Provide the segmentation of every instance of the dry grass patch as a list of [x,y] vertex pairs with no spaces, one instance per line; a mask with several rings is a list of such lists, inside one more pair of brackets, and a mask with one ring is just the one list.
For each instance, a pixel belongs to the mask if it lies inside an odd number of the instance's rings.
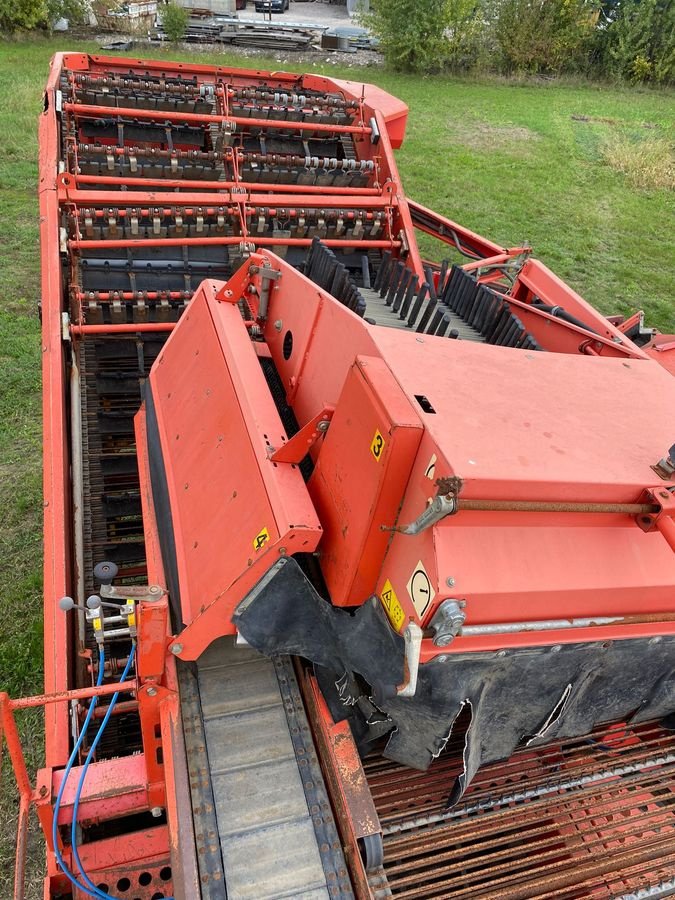
[[522,152],[532,143],[538,141],[540,136],[534,131],[526,127],[509,124],[496,124],[479,121],[472,122],[449,122],[448,128],[452,142],[467,147],[472,150],[487,151],[502,150],[512,152]]
[[601,147],[601,156],[604,162],[612,168],[624,174],[634,186],[644,189],[658,189],[675,190],[675,142],[664,137],[636,137],[625,134],[612,134],[607,136]]

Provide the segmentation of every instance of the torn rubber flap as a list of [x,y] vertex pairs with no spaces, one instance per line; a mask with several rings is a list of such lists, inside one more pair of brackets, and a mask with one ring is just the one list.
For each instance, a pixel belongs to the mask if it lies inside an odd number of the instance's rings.
[[507,651],[444,655],[420,667],[415,697],[387,697],[386,688],[404,681],[404,639],[392,629],[379,601],[374,596],[352,611],[336,608],[318,594],[294,558],[281,559],[238,606],[232,620],[247,642],[267,656],[286,654],[302,656],[324,669],[319,680],[334,718],[348,719],[362,749],[388,732],[384,756],[407,766],[425,770],[444,748],[463,708],[471,712],[463,749],[464,770],[450,790],[449,804],[457,803],[480,766],[510,757],[519,746],[535,747],[541,743],[586,735],[599,725],[616,721],[643,721],[669,714],[675,707],[675,638],[665,637],[653,644],[644,639],[521,648]]

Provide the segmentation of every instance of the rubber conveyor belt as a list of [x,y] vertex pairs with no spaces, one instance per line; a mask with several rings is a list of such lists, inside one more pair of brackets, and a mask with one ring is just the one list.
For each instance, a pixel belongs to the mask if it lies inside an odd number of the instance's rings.
[[[400,311],[393,309],[392,305],[387,305],[385,299],[381,297],[379,292],[371,288],[360,287],[360,292],[367,304],[365,315],[366,319],[378,325],[395,328],[413,330],[409,324],[406,316],[401,317]],[[485,342],[485,338],[475,329],[464,321],[460,316],[448,309],[443,309],[444,314],[449,320],[449,326],[448,331],[456,330],[458,339]]]
[[228,900],[278,900],[291,897],[300,900],[324,900],[353,897],[336,828],[303,707],[290,658],[267,659],[250,648],[235,646],[233,638],[223,638],[213,643],[196,664],[207,757]]

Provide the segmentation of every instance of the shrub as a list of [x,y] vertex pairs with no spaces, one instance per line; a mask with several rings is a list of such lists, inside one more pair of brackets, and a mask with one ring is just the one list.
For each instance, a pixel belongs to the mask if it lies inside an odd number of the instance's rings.
[[495,34],[506,70],[532,74],[549,72],[557,74],[563,71],[577,71],[585,66],[592,43],[598,18],[597,4],[591,0],[501,0],[496,6]]
[[380,40],[380,47],[388,64],[397,70],[421,73],[436,72],[448,66],[466,67],[478,52],[478,36],[481,27],[480,8],[475,0],[371,0],[371,10],[359,15],[359,20]]
[[188,10],[172,2],[170,2],[160,8],[159,14],[160,20],[163,30],[170,41],[176,42],[182,40],[185,35],[189,18],[189,14]]
[[84,21],[86,4],[84,0],[0,0],[0,31],[11,33],[13,32],[44,27],[49,28],[60,18],[65,18],[72,22]]
[[608,73],[636,82],[652,80],[662,83],[671,83],[675,81],[675,4],[670,0],[624,0],[620,4],[611,6],[607,11],[608,24],[605,37],[605,66]]

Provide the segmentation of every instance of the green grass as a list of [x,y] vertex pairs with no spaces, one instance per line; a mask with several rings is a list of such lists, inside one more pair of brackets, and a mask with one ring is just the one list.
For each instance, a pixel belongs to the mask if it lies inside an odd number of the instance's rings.
[[[410,104],[408,135],[397,160],[408,196],[510,247],[529,240],[537,255],[605,314],[644,308],[649,322],[665,330],[674,330],[675,194],[662,187],[642,188],[638,160],[629,167],[606,148],[628,136],[633,142],[653,137],[671,154],[675,135],[675,95],[671,92],[606,88],[598,85],[535,84],[408,77],[373,68],[340,68],[321,62],[315,70],[354,80],[373,80]],[[99,52],[98,46],[61,39],[0,44],[0,265],[3,300],[0,310],[0,535],[0,595],[4,612],[0,632],[0,688],[17,694],[41,689],[41,559],[40,360],[39,327],[35,313],[39,292],[38,216],[36,195],[37,121],[50,55],[61,48]],[[12,850],[6,840],[13,801],[5,791],[0,802],[0,896],[9,896],[7,877]],[[180,53],[168,50],[168,57],[246,66],[242,57],[223,53]],[[34,717],[23,725],[34,763],[40,752],[40,724]],[[309,67],[256,57],[252,67],[301,70]],[[37,853],[30,896],[41,896],[37,879],[40,857]],[[156,50],[142,55],[161,56]]]

